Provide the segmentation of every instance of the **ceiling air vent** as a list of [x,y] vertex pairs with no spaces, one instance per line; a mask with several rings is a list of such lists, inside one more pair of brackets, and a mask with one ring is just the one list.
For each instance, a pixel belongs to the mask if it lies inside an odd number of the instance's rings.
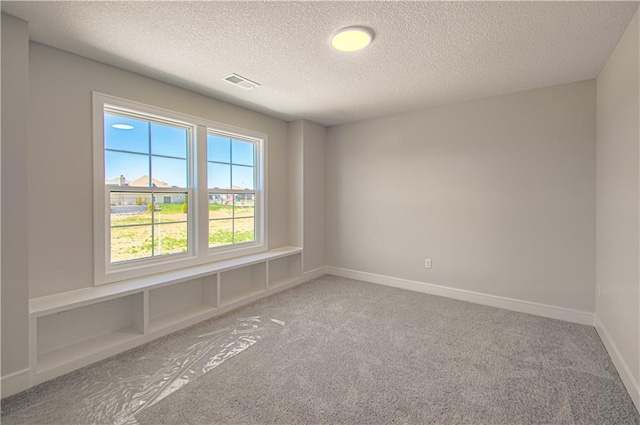
[[260,86],[260,84],[252,81],[246,78],[241,76],[234,73],[222,79],[229,83],[242,88],[246,90],[251,90],[255,88]]

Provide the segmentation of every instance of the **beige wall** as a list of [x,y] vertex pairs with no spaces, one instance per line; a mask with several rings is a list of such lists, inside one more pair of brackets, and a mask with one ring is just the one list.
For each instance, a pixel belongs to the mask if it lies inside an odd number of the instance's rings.
[[[30,128],[28,153],[29,169],[28,199],[30,206],[28,215],[29,235],[29,268],[30,296],[35,297],[92,285],[93,266],[92,249],[92,173],[91,92],[95,91],[268,134],[269,247],[273,248],[288,245],[288,178],[287,123],[279,120],[129,72],[35,43],[31,43],[30,56]],[[68,201],[61,204],[61,189]]]
[[[596,280],[598,288],[597,305],[597,315],[630,371],[637,387],[640,382],[640,193],[640,51],[639,12],[638,11],[597,79],[597,263]],[[640,408],[640,394],[636,388],[635,400]]]
[[1,83],[2,99],[2,161],[1,165],[2,197],[2,223],[1,294],[2,302],[1,309],[2,331],[1,372],[3,377],[28,367],[28,279],[27,256],[27,224],[26,215],[28,208],[27,196],[28,84],[28,54],[29,50],[28,27],[26,22],[3,14],[1,23],[2,75]]
[[[595,222],[595,85],[594,80],[535,90],[328,128],[326,161],[327,265],[590,312],[594,311]],[[433,259],[433,270],[424,268],[425,257]]]

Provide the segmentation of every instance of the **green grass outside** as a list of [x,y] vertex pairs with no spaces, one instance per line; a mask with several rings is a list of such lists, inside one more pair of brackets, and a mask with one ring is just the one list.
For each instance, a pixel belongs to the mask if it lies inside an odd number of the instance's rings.
[[[111,232],[112,260],[114,262],[152,257],[152,240],[151,236],[152,212],[146,211],[135,214],[112,214],[111,219],[112,226],[139,225],[130,227],[113,227]],[[183,204],[162,204],[160,211],[154,211],[155,224],[162,223],[160,238],[156,233],[156,239],[153,243],[156,256],[159,252],[166,254],[186,252],[188,248],[187,230],[184,224],[170,224],[171,222],[186,221],[186,214],[183,210]],[[251,241],[255,239],[253,220],[246,219],[236,221],[235,241],[234,234],[230,229],[217,229],[209,234],[209,246],[220,246]],[[229,219],[233,216],[233,206],[216,204],[209,204],[210,218]],[[236,206],[235,211],[236,217],[248,217],[253,216],[254,212],[253,206]]]
[[[225,245],[229,244],[234,243],[233,236],[233,232],[226,230],[219,230],[214,233],[209,233],[209,246],[216,246]],[[240,243],[254,240],[254,230],[240,231],[240,230],[235,232],[235,243]]]
[[[183,212],[183,204],[162,204],[160,210],[154,211],[153,217],[156,223],[162,222],[164,223],[169,222],[186,221],[186,212]],[[124,225],[147,224],[151,224],[152,219],[152,215],[151,211],[146,211],[134,214],[111,214],[111,221],[112,226]],[[233,206],[229,205],[209,204],[210,218],[232,218],[234,213]],[[236,206],[235,211],[235,217],[250,217],[254,216],[254,206]]]

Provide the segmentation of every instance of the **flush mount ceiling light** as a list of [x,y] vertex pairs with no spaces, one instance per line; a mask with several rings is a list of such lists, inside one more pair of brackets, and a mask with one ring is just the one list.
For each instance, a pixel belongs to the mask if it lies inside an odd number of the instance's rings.
[[116,129],[126,130],[130,130],[134,128],[132,125],[117,123],[115,124],[113,124],[112,127]]
[[370,28],[354,26],[356,27],[348,27],[340,30],[332,37],[331,44],[334,49],[344,52],[352,52],[360,50],[369,45],[373,39],[373,32]]

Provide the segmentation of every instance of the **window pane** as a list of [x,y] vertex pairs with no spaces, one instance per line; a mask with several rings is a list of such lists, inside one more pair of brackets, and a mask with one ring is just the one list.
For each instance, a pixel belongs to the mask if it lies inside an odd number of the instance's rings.
[[152,256],[152,228],[149,224],[144,226],[120,227],[111,228],[111,263],[133,260],[150,257]]
[[209,219],[224,218],[233,218],[233,194],[209,194]]
[[254,239],[254,233],[255,227],[254,222],[254,218],[243,218],[239,219],[234,219],[234,243],[239,243],[253,241]]
[[252,167],[232,165],[232,188],[238,190],[254,190],[254,168]]
[[[149,153],[149,123],[131,118],[104,113],[104,145],[105,149],[121,150],[130,152]],[[124,127],[120,128],[113,127],[114,125]]]
[[207,155],[208,161],[212,161],[230,163],[231,161],[230,152],[231,154],[231,140],[217,135],[207,134]]
[[145,155],[105,151],[105,184],[109,184],[123,186],[128,186],[149,187],[149,157]]
[[233,244],[233,227],[232,220],[209,220],[209,247]]
[[175,159],[152,156],[152,187],[176,187],[187,188],[187,160]]
[[232,163],[253,166],[254,164],[254,143],[236,140],[233,140],[232,145]]
[[188,212],[187,193],[183,192],[169,193],[164,192],[160,193],[154,193],[155,202],[154,221],[155,224],[172,222],[185,222],[188,218]]
[[219,164],[215,163],[208,163],[208,189],[231,189],[231,172],[230,165]]
[[111,226],[123,226],[128,225],[151,224],[151,194],[147,193],[115,192],[110,193],[110,218]]
[[170,224],[156,224],[154,228],[154,246],[155,250],[154,255],[157,256],[187,252],[188,250],[188,230],[187,223],[172,223]]
[[234,215],[236,218],[241,217],[254,217],[255,194],[235,194],[235,200],[234,204],[235,206]]
[[154,123],[151,123],[151,144],[152,154],[184,158],[186,159],[187,155],[187,143],[188,131],[187,129]]

